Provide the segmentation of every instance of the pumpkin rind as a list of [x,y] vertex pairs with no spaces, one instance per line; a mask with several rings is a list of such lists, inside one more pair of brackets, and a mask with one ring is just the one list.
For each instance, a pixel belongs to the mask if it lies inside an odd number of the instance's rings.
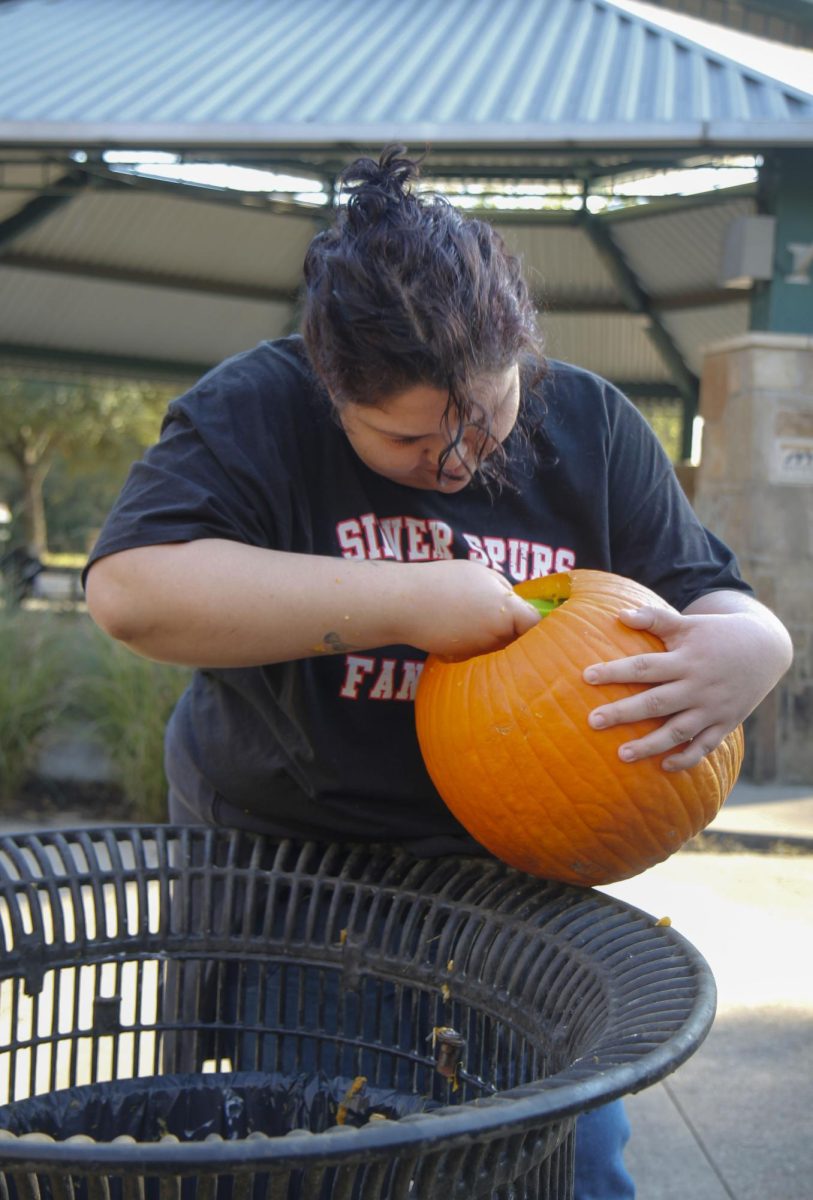
[[611,573],[577,569],[516,585],[522,596],[568,597],[537,625],[502,650],[453,663],[429,656],[421,676],[414,704],[418,739],[428,772],[445,803],[471,835],[504,862],[532,874],[588,886],[629,878],[667,857],[711,822],[736,781],[743,757],[742,727],[732,732],[715,751],[690,770],[666,773],[660,765],[664,755],[627,764],[618,758],[619,746],[657,727],[660,721],[650,720],[599,731],[591,729],[586,718],[592,709],[644,689],[637,685],[588,685],[581,674],[592,663],[665,649],[658,637],[626,626],[617,617],[622,610],[647,605],[665,607],[663,600],[643,586]]

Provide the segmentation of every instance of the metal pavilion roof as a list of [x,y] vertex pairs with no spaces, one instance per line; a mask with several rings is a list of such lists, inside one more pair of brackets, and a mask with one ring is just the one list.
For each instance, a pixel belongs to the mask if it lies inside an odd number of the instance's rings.
[[813,97],[748,69],[602,0],[303,0],[67,0],[14,0],[0,4],[0,143],[109,145],[309,144],[382,143],[393,139],[486,145],[565,144],[588,139],[595,145],[696,143],[704,146],[786,142],[813,138]]
[[[564,179],[583,184],[642,166],[697,162],[734,150],[760,151],[813,143],[813,98],[619,10],[611,0],[285,0],[0,0],[0,369],[87,370],[190,378],[224,356],[295,327],[302,259],[324,213],[266,197],[115,175],[100,153],[114,147],[174,148],[186,159],[243,162],[294,170],[327,182],[357,153],[398,139],[417,152],[428,146],[427,175],[471,180]],[[716,275],[729,222],[757,210],[752,188],[604,212],[488,213],[522,259],[543,310],[549,353],[579,362],[644,395],[694,393],[706,344],[747,330],[749,294],[721,289]]]

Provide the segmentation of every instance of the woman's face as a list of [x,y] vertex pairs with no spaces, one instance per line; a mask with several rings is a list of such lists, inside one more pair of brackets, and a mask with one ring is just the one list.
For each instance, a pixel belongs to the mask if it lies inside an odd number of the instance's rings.
[[[450,443],[450,437],[442,422],[449,398],[445,391],[428,385],[416,385],[392,396],[378,405],[344,404],[339,411],[340,422],[355,452],[370,469],[394,482],[415,488],[452,494],[466,487],[475,471],[482,432],[473,426],[465,428],[462,440],[446,460],[442,475],[438,475],[439,459]],[[505,440],[516,422],[520,391],[518,366],[514,365],[504,372],[483,379],[473,390],[477,416],[488,422],[491,435],[488,443],[493,447]]]

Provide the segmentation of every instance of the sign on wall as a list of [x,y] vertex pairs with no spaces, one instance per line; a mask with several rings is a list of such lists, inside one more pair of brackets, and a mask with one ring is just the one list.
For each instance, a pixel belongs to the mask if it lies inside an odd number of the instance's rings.
[[778,436],[774,441],[772,460],[770,470],[770,482],[778,484],[794,484],[813,485],[813,437]]

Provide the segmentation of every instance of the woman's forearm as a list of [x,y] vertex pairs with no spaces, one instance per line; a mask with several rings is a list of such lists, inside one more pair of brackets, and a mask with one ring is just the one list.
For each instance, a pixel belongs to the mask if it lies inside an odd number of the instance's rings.
[[403,590],[411,582],[403,563],[355,562],[262,549],[224,540],[209,539],[183,543],[134,548],[100,559],[89,570],[86,593],[90,615],[106,632],[146,657],[190,666],[246,666],[364,648],[390,643],[398,637],[394,617],[409,602]]
[[505,576],[478,563],[453,559],[414,563],[350,560],[269,550],[218,539],[203,540],[130,549],[99,559],[89,570],[86,593],[90,614],[100,627],[144,657],[190,666],[255,666],[325,654],[344,654],[386,645],[407,644],[427,652],[462,657],[495,650],[519,636],[539,620],[538,612],[513,592]]
[[758,646],[764,664],[774,675],[772,687],[791,666],[793,659],[793,644],[789,633],[777,616],[763,604],[747,594],[731,590],[720,590],[700,597],[685,608],[684,615],[743,615],[753,620],[754,642]]

